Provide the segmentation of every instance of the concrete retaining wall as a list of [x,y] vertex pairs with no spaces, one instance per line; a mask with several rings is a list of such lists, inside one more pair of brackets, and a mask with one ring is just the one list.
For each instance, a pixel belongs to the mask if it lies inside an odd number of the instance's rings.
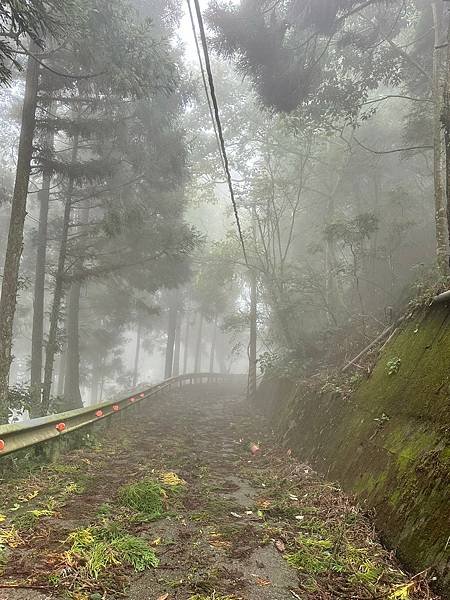
[[[438,575],[440,589],[450,599],[450,306],[441,303],[417,318],[409,320],[383,351],[371,376],[361,384],[351,398],[345,400],[339,392],[316,393],[291,380],[265,380],[260,388],[258,402],[276,424],[285,444],[329,478],[339,481],[346,491],[355,493],[375,512],[377,526],[386,543],[396,549],[401,561],[417,572],[432,566]],[[398,367],[390,375],[388,361]]]

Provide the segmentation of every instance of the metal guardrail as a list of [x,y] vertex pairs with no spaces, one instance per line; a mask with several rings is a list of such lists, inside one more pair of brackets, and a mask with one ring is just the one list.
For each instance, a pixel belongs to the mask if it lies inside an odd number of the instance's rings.
[[126,396],[118,400],[107,401],[103,403],[36,419],[26,423],[19,423],[0,426],[0,457],[41,443],[59,438],[92,424],[114,416],[139,403],[154,397],[163,391],[176,387],[194,384],[212,383],[216,384],[242,381],[243,376],[239,375],[198,373],[182,375],[171,378],[148,388]]

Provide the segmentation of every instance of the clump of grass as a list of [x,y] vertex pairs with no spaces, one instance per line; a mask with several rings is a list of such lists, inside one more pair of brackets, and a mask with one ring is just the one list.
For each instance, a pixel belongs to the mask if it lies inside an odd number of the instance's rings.
[[24,543],[22,537],[21,539],[20,532],[14,524],[9,527],[5,528],[0,528],[0,547],[16,548]]
[[301,536],[296,540],[301,546],[298,551],[286,555],[287,562],[293,567],[301,570],[309,574],[321,574],[331,569],[334,559],[331,551],[333,544],[331,540],[326,540],[310,537]]
[[78,472],[79,472],[80,468],[78,465],[60,464],[56,463],[58,464],[53,464],[47,467],[48,470],[60,474],[74,474]]
[[101,517],[111,517],[113,513],[113,507],[107,503],[102,503],[98,508],[96,514],[96,516]]
[[24,513],[15,517],[13,521],[16,528],[21,531],[29,531],[35,528],[38,524],[42,517],[51,516],[55,513],[49,509],[34,509],[36,510],[31,510]]
[[355,547],[344,539],[338,545],[330,539],[324,539],[316,535],[309,536],[301,535],[295,540],[299,546],[298,550],[285,556],[288,563],[295,568],[299,569],[309,575],[320,575],[330,571],[346,574],[350,582],[359,583],[373,589],[383,574],[383,567],[369,558],[367,549]]
[[69,481],[66,485],[64,489],[64,493],[68,495],[75,494],[81,494],[85,491],[85,486],[83,482],[79,481]]
[[143,480],[143,481],[123,486],[119,491],[119,501],[121,505],[132,509],[138,513],[143,520],[150,521],[160,518],[164,511],[164,506],[163,501],[166,496],[164,489],[157,483],[151,480]]
[[71,533],[65,542],[71,545],[67,555],[70,564],[77,563],[82,563],[89,576],[97,579],[102,572],[110,566],[127,565],[139,572],[151,567],[158,567],[159,561],[154,552],[143,539],[131,535],[112,525],[105,527],[91,527],[77,530]]

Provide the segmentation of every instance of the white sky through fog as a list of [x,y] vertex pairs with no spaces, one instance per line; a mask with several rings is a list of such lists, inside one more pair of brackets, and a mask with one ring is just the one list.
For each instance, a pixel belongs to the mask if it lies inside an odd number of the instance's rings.
[[[191,24],[187,7],[187,0],[183,0],[183,9],[184,13],[179,30],[179,35],[185,45],[186,60],[190,63],[194,62],[198,62]],[[198,0],[203,14],[204,15],[210,0]],[[192,10],[194,14],[194,18],[197,24],[194,1],[192,0],[191,1]],[[232,4],[239,4],[240,0],[232,0]],[[198,33],[198,26],[197,31]]]
[[[183,7],[184,12],[179,31],[179,35],[185,46],[186,61],[189,63],[198,63],[198,61],[192,29],[186,0],[183,0]],[[201,9],[203,14],[207,8],[209,0],[199,0]],[[194,2],[191,0],[191,5],[194,15],[196,19]]]

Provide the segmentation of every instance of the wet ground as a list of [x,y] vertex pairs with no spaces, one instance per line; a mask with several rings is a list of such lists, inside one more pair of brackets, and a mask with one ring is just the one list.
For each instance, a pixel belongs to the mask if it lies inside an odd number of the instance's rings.
[[[397,600],[438,598],[428,588],[431,571],[413,577],[402,570],[393,555],[380,545],[369,518],[336,485],[322,480],[307,466],[292,457],[289,449],[280,447],[265,420],[250,409],[240,393],[216,386],[186,387],[148,405],[139,416],[121,420],[87,447],[67,454],[54,463],[40,468],[26,464],[18,465],[19,473],[3,484],[0,511],[0,559],[3,563],[0,587],[0,600],[43,600],[49,598],[83,600],[108,600],[126,598],[133,600],[325,600],[337,598],[352,600]],[[156,566],[130,564],[120,553],[113,555],[106,536],[117,530],[142,541],[160,563]],[[144,482],[159,494],[162,510],[157,514],[144,513],[138,505],[124,505],[124,486]],[[92,535],[104,536],[92,557]],[[92,563],[100,552],[99,567],[94,573]],[[252,443],[260,448],[254,456],[250,450]],[[84,545],[74,547],[74,534]],[[76,548],[89,548],[90,554]]]

